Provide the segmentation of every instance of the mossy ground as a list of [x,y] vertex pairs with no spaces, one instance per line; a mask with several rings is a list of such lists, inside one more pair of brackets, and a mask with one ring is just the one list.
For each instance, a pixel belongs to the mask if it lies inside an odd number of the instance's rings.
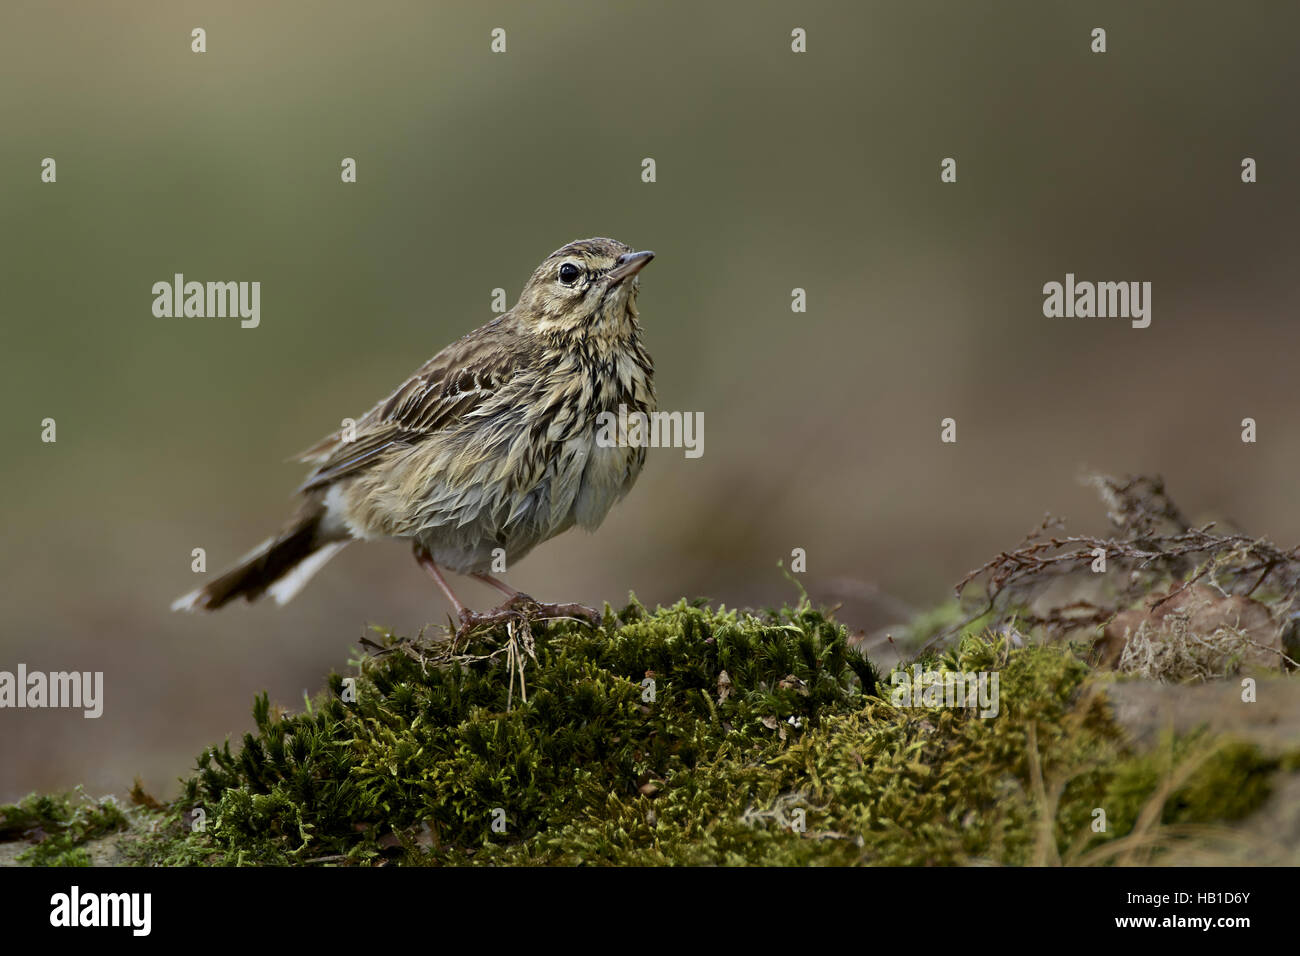
[[60,796],[32,795],[14,805],[0,806],[0,843],[19,840],[29,842],[29,846],[14,856],[16,862],[39,866],[89,866],[92,862],[91,854],[85,846],[89,841],[126,828],[130,824],[127,812],[111,797],[100,800],[90,799],[82,790]]
[[850,647],[845,628],[807,605],[763,612],[738,612],[686,604],[649,611],[634,602],[598,629],[567,621],[533,626],[535,660],[525,659],[525,702],[503,629],[476,636],[453,661],[443,645],[380,636],[381,653],[367,655],[341,676],[299,713],[285,713],[262,697],[254,705],[256,732],[204,752],[177,802],[122,810],[114,804],[35,798],[0,810],[0,829],[47,834],[26,862],[78,862],[77,845],[95,834],[130,826],[125,852],[134,863],[169,864],[897,864],[1150,862],[1200,825],[1242,818],[1266,800],[1277,774],[1296,770],[1295,757],[1268,757],[1249,744],[1197,735],[1169,739],[1154,751],[1134,752],[1115,723],[1082,647],[1039,646],[1011,649],[995,638],[967,635],[955,650],[923,661],[931,669],[1000,674],[1000,709],[995,719],[954,708],[893,706],[888,681]]

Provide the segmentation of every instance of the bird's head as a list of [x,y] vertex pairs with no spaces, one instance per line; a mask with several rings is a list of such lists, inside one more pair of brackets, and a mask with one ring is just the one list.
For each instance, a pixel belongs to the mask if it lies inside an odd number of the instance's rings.
[[636,250],[618,241],[605,238],[593,238],[569,243],[548,256],[529,279],[514,310],[522,322],[535,332],[619,336],[635,330],[637,314],[635,305],[639,271],[654,258],[654,252]]

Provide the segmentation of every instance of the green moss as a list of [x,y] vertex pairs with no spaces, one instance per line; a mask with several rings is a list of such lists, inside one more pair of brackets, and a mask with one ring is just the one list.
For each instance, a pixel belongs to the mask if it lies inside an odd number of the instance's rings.
[[[203,752],[180,800],[151,814],[149,832],[129,851],[137,862],[159,864],[443,863],[540,864],[901,864],[1106,862],[1137,833],[1157,848],[1174,843],[1174,825],[1236,819],[1266,799],[1272,776],[1290,766],[1242,744],[1185,737],[1146,755],[1129,751],[1080,647],[1007,648],[1006,642],[967,635],[955,650],[925,657],[934,671],[995,672],[999,679],[999,714],[987,718],[962,708],[896,706],[872,665],[849,648],[845,628],[807,606],[747,614],[682,603],[650,612],[634,602],[598,629],[564,621],[534,628],[536,658],[525,667],[525,702],[501,629],[475,637],[451,660],[445,646],[381,636],[382,653],[355,663],[355,696],[339,674],[300,714],[283,713],[261,696],[254,705],[255,733]],[[1106,830],[1092,832],[1098,809],[1106,812]]]
[[1161,822],[1176,824],[1239,820],[1255,809],[1272,793],[1271,778],[1282,765],[1282,759],[1265,757],[1254,746],[1235,740],[1205,741],[1199,734],[1182,738],[1169,738],[1159,752],[1133,759],[1120,765],[1109,782],[1107,793],[1111,804],[1117,807],[1117,821],[1121,827],[1136,821],[1142,799],[1184,762],[1193,761],[1197,768],[1186,781],[1172,790],[1162,809]]
[[304,713],[290,716],[273,713],[265,696],[254,707],[257,733],[246,735],[238,751],[226,745],[203,752],[180,805],[204,810],[207,829],[178,835],[187,849],[154,843],[154,858],[277,863],[341,856],[354,860],[427,858],[457,863],[480,859],[608,860],[637,846],[627,833],[645,831],[648,811],[667,813],[697,790],[715,801],[720,760],[755,769],[780,753],[792,737],[819,724],[825,714],[858,708],[877,681],[871,665],[848,647],[845,629],[806,607],[754,615],[682,604],[650,614],[634,603],[599,630],[564,622],[537,629],[535,659],[526,669],[527,703],[512,684],[505,654],[493,655],[500,632],[476,638],[465,652],[485,659],[434,666],[390,634],[383,641],[395,652],[360,663],[355,701],[344,703],[343,677],[331,677],[331,691]]
[[33,845],[18,855],[16,860],[35,866],[91,866],[91,857],[83,845],[90,840],[127,827],[129,822],[123,810],[111,796],[95,801],[79,789],[71,793],[53,796],[33,794],[16,804],[0,806],[0,842],[23,839],[31,841]]

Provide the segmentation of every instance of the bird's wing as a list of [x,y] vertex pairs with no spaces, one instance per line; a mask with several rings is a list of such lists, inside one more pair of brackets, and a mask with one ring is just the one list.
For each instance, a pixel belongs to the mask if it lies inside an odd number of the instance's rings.
[[305,492],[322,487],[373,465],[389,447],[407,445],[453,426],[485,402],[526,365],[526,354],[511,341],[518,334],[497,319],[443,349],[389,396],[356,422],[354,440],[344,441],[345,432],[341,429],[295,457],[317,465],[298,491]]

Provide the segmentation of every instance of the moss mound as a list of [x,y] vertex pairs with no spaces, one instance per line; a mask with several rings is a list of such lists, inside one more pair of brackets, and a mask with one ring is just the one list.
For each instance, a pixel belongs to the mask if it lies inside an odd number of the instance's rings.
[[[382,635],[379,653],[359,661],[352,685],[334,674],[326,693],[298,714],[280,713],[263,696],[255,704],[256,733],[203,753],[181,799],[161,812],[131,852],[137,862],[163,864],[441,863],[446,864],[919,864],[1149,861],[1179,838],[1177,826],[1238,818],[1264,801],[1280,762],[1232,741],[1172,740],[1156,754],[1128,751],[1079,646],[1011,649],[998,640],[966,637],[957,650],[921,662],[932,671],[998,672],[1001,704],[996,719],[958,708],[895,706],[871,664],[850,648],[844,628],[806,605],[753,614],[681,604],[651,613],[634,602],[599,629],[557,621],[508,646],[504,629],[480,635],[453,657],[445,647]],[[516,677],[520,647],[532,649],[522,690]]]
[[912,669],[880,678],[832,618],[806,605],[756,613],[681,604],[649,612],[635,602],[598,629],[562,621],[512,635],[505,627],[477,635],[462,648],[383,635],[347,678],[333,674],[327,691],[292,715],[257,699],[254,732],[203,753],[179,800],[163,806],[135,788],[132,808],[84,797],[34,797],[0,811],[2,836],[36,842],[19,861],[53,865],[90,862],[86,842],[122,828],[114,857],[151,865],[408,864],[1013,864],[1156,862],[1171,848],[1207,836],[1206,824],[1241,819],[1267,800],[1279,774],[1300,770],[1300,753],[1267,757],[1252,745],[1202,734],[1167,739],[1154,751],[1134,752],[1115,724],[1084,644],[1013,648],[992,636],[965,636],[956,649],[918,662],[932,674],[985,672],[999,676],[997,717],[980,717],[978,708],[912,705],[895,694]]
[[[695,792],[702,813],[723,764],[759,768],[780,752],[797,729],[815,727],[825,714],[855,710],[875,688],[876,674],[868,662],[849,648],[843,628],[808,608],[754,615],[681,604],[652,614],[634,603],[599,630],[563,621],[536,630],[535,659],[525,665],[525,703],[499,629],[474,639],[456,660],[430,661],[432,650],[385,634],[382,654],[361,661],[354,689],[337,673],[330,678],[330,692],[299,715],[276,714],[263,697],[254,706],[257,734],[247,734],[237,752],[227,745],[205,751],[178,807],[170,839],[146,841],[145,861],[290,863],[325,857],[363,861],[380,857],[452,862],[478,860],[613,861],[655,830],[654,812]],[[202,830],[185,832],[199,808]]]

